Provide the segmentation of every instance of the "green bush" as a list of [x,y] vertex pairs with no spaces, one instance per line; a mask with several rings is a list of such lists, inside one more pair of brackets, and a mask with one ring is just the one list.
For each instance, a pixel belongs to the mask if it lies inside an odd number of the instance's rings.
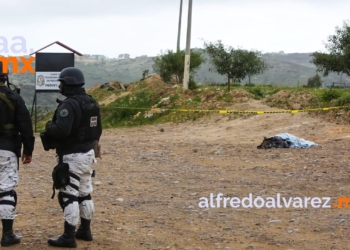
[[321,78],[317,73],[315,76],[308,79],[308,82],[306,87],[313,88],[318,88],[322,86],[322,83]]
[[195,81],[191,79],[189,82],[188,87],[190,90],[193,90],[197,88],[197,85]]
[[245,89],[252,94],[253,94],[255,99],[260,99],[264,97],[264,93],[262,91],[260,87],[249,87]]
[[129,121],[132,121],[139,124],[145,119],[141,116],[133,121],[133,118],[138,112],[142,112],[146,109],[151,109],[152,105],[155,103],[151,101],[150,97],[154,94],[141,91],[136,93],[132,96],[128,95],[123,98],[118,99],[114,102],[108,107],[101,107],[101,116],[105,118],[103,118],[103,124],[109,124],[112,126],[123,125],[127,125]]
[[327,90],[321,94],[321,99],[326,102],[329,102],[333,100],[334,99],[338,99],[341,95],[340,91],[333,88],[332,88],[328,90]]
[[218,99],[219,100],[230,103],[231,101],[232,103],[233,97],[229,92],[223,92],[225,93],[217,97]]
[[170,96],[170,102],[172,103],[176,101],[180,98],[179,94],[175,93],[174,95]]
[[255,87],[256,85],[252,83],[246,83],[245,86],[248,87]]
[[194,97],[192,101],[195,103],[201,103],[201,99],[200,96],[195,96],[197,97]]
[[348,94],[345,95],[340,97],[338,100],[337,104],[340,106],[344,106],[348,104],[350,104],[350,95]]

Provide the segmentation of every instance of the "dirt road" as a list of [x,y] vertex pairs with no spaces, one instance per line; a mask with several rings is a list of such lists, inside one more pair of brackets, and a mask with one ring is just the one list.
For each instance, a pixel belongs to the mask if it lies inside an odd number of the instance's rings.
[[[350,126],[329,123],[302,113],[298,114],[272,114],[231,119],[226,115],[219,114],[182,124],[162,124],[126,129],[104,130],[102,139],[103,157],[96,165],[93,196],[96,210],[92,224],[94,241],[90,243],[78,241],[78,249],[227,249],[309,249],[350,249],[350,216],[347,208],[333,209],[337,197],[350,195],[349,160]],[[59,236],[63,230],[63,214],[56,200],[50,198],[52,191],[51,171],[55,164],[54,152],[44,152],[37,135],[33,162],[28,166],[20,166],[20,186],[16,189],[19,197],[17,209],[18,215],[15,221],[15,232],[23,236],[21,244],[11,249],[51,249],[47,244],[47,238]],[[199,208],[200,197],[210,198],[211,192],[215,197],[220,192],[225,197],[248,197],[249,193],[265,198],[274,197],[279,193],[282,197],[331,197],[330,208],[297,207],[281,208],[233,208],[229,206],[217,208]],[[260,144],[264,136],[271,136],[284,131],[319,144],[318,148],[304,149],[283,149],[257,150],[256,146]],[[249,104],[240,104],[232,108],[243,109],[272,109],[254,101]]]

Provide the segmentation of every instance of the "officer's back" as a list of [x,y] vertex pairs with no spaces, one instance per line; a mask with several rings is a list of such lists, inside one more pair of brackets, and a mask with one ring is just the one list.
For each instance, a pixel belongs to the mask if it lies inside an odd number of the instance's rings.
[[79,75],[81,72],[74,68],[67,68],[62,74],[67,71],[69,73],[79,74],[73,80],[68,77],[61,81],[60,92],[68,98],[62,101],[58,100],[59,104],[51,121],[46,124],[45,129],[47,135],[55,138],[56,144],[55,146],[57,155],[62,155],[74,153],[85,153],[92,149],[102,133],[102,128],[99,110],[99,106],[95,100],[91,96],[87,95],[85,90],[83,87],[84,77]]
[[9,246],[20,243],[21,238],[13,233],[13,223],[16,215],[17,195],[15,189],[18,185],[18,176],[19,158],[21,155],[22,142],[23,144],[22,164],[27,164],[31,162],[35,139],[33,133],[31,118],[24,101],[19,94],[19,87],[15,89],[18,93],[9,89],[11,85],[8,78],[8,72],[3,71],[2,63],[0,61],[0,217],[2,224],[2,237],[0,242],[1,246]]
[[[31,156],[34,146],[34,141],[32,123],[29,111],[28,110],[23,99],[20,95],[8,88],[6,81],[7,73],[3,74],[1,71],[0,78],[0,149],[5,150],[11,151],[16,153],[17,157],[20,157],[21,143],[23,141],[23,155],[27,156]],[[2,71],[2,65],[0,64],[1,69]]]

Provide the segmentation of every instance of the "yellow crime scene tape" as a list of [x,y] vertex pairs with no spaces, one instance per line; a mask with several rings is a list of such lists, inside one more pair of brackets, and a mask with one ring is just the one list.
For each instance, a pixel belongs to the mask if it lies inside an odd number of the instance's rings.
[[[288,113],[301,113],[317,111],[326,111],[336,109],[340,109],[349,108],[349,106],[337,106],[337,107],[315,108],[304,109],[296,110],[274,110],[264,111],[258,110],[254,111],[246,110],[208,110],[186,109],[171,109],[153,108],[158,110],[167,111],[188,112],[204,112],[209,113],[230,114],[259,114],[257,115],[266,114]],[[122,107],[101,107],[101,109],[124,109],[145,110],[152,110],[152,108],[144,108]]]
[[[331,110],[338,109],[350,108],[350,106],[338,106],[334,107],[316,108],[303,109],[295,110],[270,110],[266,111],[262,110],[209,110],[187,109],[171,109],[155,108],[123,107],[106,107],[100,106],[101,110],[121,109],[142,110],[148,110],[146,111],[155,110],[167,111],[184,112],[193,112],[197,113],[202,112],[209,113],[230,114],[255,114],[259,115],[266,114],[290,113],[294,114],[295,113],[302,113],[318,111],[327,111]],[[36,105],[39,107],[49,107],[49,105]]]

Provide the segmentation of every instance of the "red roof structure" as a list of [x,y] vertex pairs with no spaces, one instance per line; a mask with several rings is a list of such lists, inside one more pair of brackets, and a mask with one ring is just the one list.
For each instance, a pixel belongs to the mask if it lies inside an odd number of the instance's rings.
[[52,43],[30,54],[31,55],[32,55],[51,46],[54,44],[57,44],[66,49],[80,56],[82,56],[84,55],[79,52],[73,49],[62,43],[58,41],[56,41]]

